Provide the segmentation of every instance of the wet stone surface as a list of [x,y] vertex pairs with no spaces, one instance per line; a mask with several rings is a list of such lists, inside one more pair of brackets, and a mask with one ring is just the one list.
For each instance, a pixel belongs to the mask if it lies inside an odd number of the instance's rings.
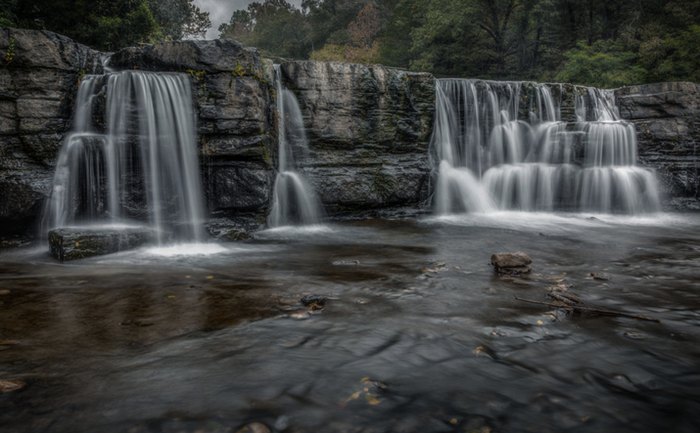
[[[415,222],[368,221],[329,227],[268,231],[247,242],[219,244],[220,249],[141,249],[61,264],[50,258],[44,248],[0,250],[0,381],[13,390],[0,393],[0,432],[241,432],[585,432],[698,431],[700,426],[700,246],[700,218],[688,214],[651,219],[530,216],[526,218],[448,218]],[[560,309],[515,301],[515,296],[546,302],[550,292],[576,294],[584,303],[651,317],[661,323],[593,315],[569,315]],[[536,265],[526,278],[497,276],[489,260],[496,251],[525,251]]]
[[52,230],[48,232],[49,251],[52,257],[61,261],[68,261],[103,255],[110,254],[139,247],[153,241],[156,237],[154,232],[147,228],[101,228],[61,228]]

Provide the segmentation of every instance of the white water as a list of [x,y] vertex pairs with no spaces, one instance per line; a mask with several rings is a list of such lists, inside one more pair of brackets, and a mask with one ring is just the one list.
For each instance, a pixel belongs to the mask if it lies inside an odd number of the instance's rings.
[[[170,238],[182,241],[199,242],[204,239],[204,211],[198,162],[193,97],[187,75],[128,71],[98,76],[87,76],[82,82],[78,92],[72,130],[65,140],[59,156],[47,213],[48,228],[116,223],[132,220],[145,221],[154,231],[160,245]],[[104,106],[105,126],[94,125],[93,118],[100,115]]]
[[268,219],[268,226],[273,227],[292,225],[311,225],[320,223],[322,213],[320,203],[312,187],[298,171],[295,159],[295,152],[308,152],[308,145],[302,115],[298,103],[294,94],[283,86],[280,66],[275,64],[275,75],[277,90],[278,135],[279,149],[278,172],[275,181],[272,206]]
[[[660,200],[654,173],[650,170],[637,166],[637,144],[634,126],[619,119],[613,92],[590,88],[576,96],[575,104],[577,123],[561,122],[561,103],[553,94],[562,95],[562,89],[542,84],[445,79],[437,81],[435,125],[432,141],[432,153],[437,159],[437,183],[434,202],[436,213],[493,212],[497,210],[540,211],[550,212],[560,210],[632,214],[652,213],[660,210]],[[520,106],[520,100],[528,101],[527,110]]]

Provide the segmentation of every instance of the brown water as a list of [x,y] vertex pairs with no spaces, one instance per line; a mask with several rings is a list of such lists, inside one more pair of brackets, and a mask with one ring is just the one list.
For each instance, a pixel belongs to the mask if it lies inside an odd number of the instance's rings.
[[[226,244],[226,252],[205,256],[160,256],[144,250],[64,264],[53,262],[41,249],[7,250],[0,253],[0,313],[0,380],[19,379],[28,384],[22,390],[0,394],[0,432],[234,432],[243,424],[256,420],[279,432],[589,432],[700,432],[700,216],[682,215],[651,220],[506,215],[424,222],[370,221],[318,230],[269,232],[250,243]],[[662,323],[591,315],[574,316],[514,300],[514,296],[546,302],[547,287],[564,283],[590,304],[655,318]],[[525,250],[533,259],[533,275],[526,279],[497,278],[488,263],[491,253],[501,251]],[[311,293],[329,298],[324,309],[310,314],[298,299]],[[590,278],[590,272],[604,274],[605,280]]]

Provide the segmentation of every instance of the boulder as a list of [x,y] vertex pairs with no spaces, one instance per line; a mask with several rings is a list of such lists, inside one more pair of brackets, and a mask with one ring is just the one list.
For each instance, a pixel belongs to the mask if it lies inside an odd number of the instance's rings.
[[502,275],[515,275],[526,274],[531,272],[530,264],[532,263],[532,259],[524,252],[504,252],[500,253],[496,253],[491,256],[491,265],[493,265],[496,273]]
[[96,228],[82,227],[80,228],[62,228],[51,230],[48,237],[49,243],[49,251],[51,256],[61,261],[67,261],[108,254],[135,248],[151,242],[155,237],[153,231],[147,228],[136,227],[120,228],[94,227]]

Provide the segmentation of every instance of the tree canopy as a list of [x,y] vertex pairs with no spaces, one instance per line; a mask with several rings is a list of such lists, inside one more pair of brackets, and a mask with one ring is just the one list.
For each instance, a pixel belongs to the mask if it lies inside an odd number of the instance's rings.
[[[606,87],[666,80],[700,81],[700,0],[315,0],[303,0],[299,8],[284,0],[258,0],[243,10],[235,10],[229,22],[220,27],[221,35],[261,49],[265,54],[275,57],[373,63],[431,72],[439,76],[476,77],[491,79],[562,81]],[[146,42],[202,36],[210,26],[209,16],[188,0],[0,0],[0,25],[52,30],[99,49],[110,50]]]
[[432,72],[440,76],[450,76],[549,81],[555,80],[607,87],[664,80],[685,80],[700,81],[700,0],[353,0],[304,0],[299,10],[283,0],[265,0],[253,3],[246,10],[234,12],[229,23],[221,26],[221,36],[233,38],[261,49],[269,55],[281,57],[375,63]]
[[198,9],[191,0],[0,0],[0,26],[10,26],[51,30],[68,36],[87,45],[104,50],[113,50],[140,43],[202,35],[211,25],[208,14]]

